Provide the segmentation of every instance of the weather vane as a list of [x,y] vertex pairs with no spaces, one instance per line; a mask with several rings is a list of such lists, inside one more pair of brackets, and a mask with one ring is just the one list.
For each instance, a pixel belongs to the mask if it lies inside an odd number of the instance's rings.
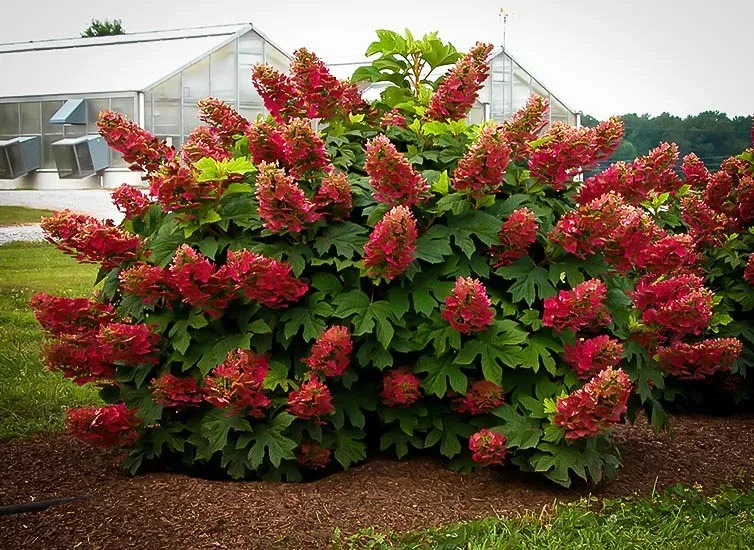
[[502,46],[503,52],[505,52],[506,46],[506,36],[507,22],[509,14],[503,9],[505,8],[500,8],[499,15],[502,21],[503,29],[503,35]]

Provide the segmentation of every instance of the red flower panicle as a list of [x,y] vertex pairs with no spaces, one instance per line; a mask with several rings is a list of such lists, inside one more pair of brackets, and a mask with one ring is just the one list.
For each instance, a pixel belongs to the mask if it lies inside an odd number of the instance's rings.
[[661,279],[653,275],[646,275],[639,280],[631,297],[642,314],[642,322],[651,325],[657,325],[662,332],[674,338],[681,338],[688,335],[697,335],[706,329],[712,316],[713,293],[704,287],[704,281],[702,277],[690,274],[684,274]]
[[111,323],[101,327],[97,340],[100,345],[109,351],[113,361],[122,363],[129,366],[137,366],[143,364],[156,364],[160,361],[158,357],[159,351],[157,345],[161,339],[160,335],[153,332],[152,328],[144,324]]
[[682,165],[681,169],[685,177],[685,183],[694,189],[702,189],[706,188],[711,176],[704,163],[693,152],[683,157]]
[[174,149],[134,123],[127,120],[124,115],[111,111],[101,111],[97,123],[99,131],[109,146],[122,154],[125,162],[129,163],[132,170],[150,173],[159,168],[163,160],[170,160],[174,158],[176,153]]
[[389,407],[409,407],[421,398],[420,381],[408,367],[400,367],[388,371],[383,374],[383,388],[379,395],[383,404]]
[[571,290],[561,290],[557,296],[547,298],[544,302],[543,326],[553,327],[558,332],[568,329],[572,329],[576,331],[583,329],[599,329],[612,321],[605,303],[607,296],[607,288],[604,282],[596,279],[591,279],[578,284]]
[[200,406],[203,400],[203,393],[196,380],[192,377],[177,377],[168,373],[164,373],[158,378],[152,380],[152,392],[153,398],[156,403],[165,407],[173,408],[196,407]]
[[228,286],[223,273],[218,273],[214,264],[187,244],[183,244],[177,251],[169,267],[169,274],[166,280],[178,293],[185,303],[203,309],[214,318],[219,317],[233,297],[233,289]]
[[581,388],[564,398],[559,398],[557,402],[557,412],[553,421],[555,425],[560,426],[566,429],[566,439],[577,439],[594,436],[603,433],[614,424],[618,423],[627,409],[627,402],[631,392],[632,385],[628,376],[620,369],[606,368]]
[[97,332],[102,325],[110,323],[116,318],[112,305],[93,301],[86,298],[69,298],[49,295],[45,293],[37,293],[30,299],[30,304],[39,323],[46,332],[55,335],[65,334],[72,335],[85,335]]
[[482,429],[470,437],[469,442],[469,448],[472,452],[472,460],[482,466],[488,466],[502,464],[509,453],[506,448],[506,437],[501,433],[487,429]]
[[323,61],[315,54],[301,47],[294,52],[290,68],[291,72],[291,79],[300,95],[301,101],[307,105],[307,117],[312,118],[330,118],[338,108],[342,94],[340,81],[332,75]]
[[501,126],[490,124],[483,128],[479,137],[469,148],[465,154],[459,161],[453,175],[452,185],[456,190],[467,193],[473,197],[480,198],[485,195],[496,193],[502,186],[511,154],[511,149],[505,141],[504,131]]
[[495,314],[483,283],[477,279],[462,277],[458,277],[452,291],[445,299],[445,307],[441,315],[452,327],[462,334],[466,334],[483,331],[492,324]]
[[385,113],[380,120],[380,126],[385,127],[393,126],[401,128],[407,128],[408,124],[407,119],[397,109],[393,109]]
[[743,351],[742,343],[734,338],[717,338],[704,340],[691,344],[680,342],[676,342],[667,347],[663,347],[658,350],[658,361],[662,369],[668,374],[683,380],[703,380],[719,372],[729,372],[734,363]]
[[425,117],[430,120],[461,120],[465,118],[473,106],[479,91],[488,77],[490,69],[487,59],[493,48],[491,44],[476,43],[469,52],[460,58],[456,63],[444,76],[431,98]]
[[319,216],[314,206],[307,198],[303,191],[297,184],[294,178],[286,174],[284,170],[273,165],[264,163],[259,166],[259,172],[256,183],[256,196],[259,203],[258,211],[265,227],[271,231],[278,233],[288,232],[295,233],[301,232],[307,224],[315,222]]
[[503,388],[499,385],[486,380],[480,380],[473,383],[465,395],[455,399],[455,410],[461,413],[467,413],[473,415],[485,414],[500,406],[504,403]]
[[302,361],[313,370],[327,377],[341,376],[350,363],[350,357],[353,347],[350,331],[347,327],[335,325],[325,330],[316,340],[312,347],[310,356]]
[[587,339],[579,338],[575,344],[566,344],[565,349],[564,359],[578,376],[582,379],[587,380],[608,367],[615,368],[621,362],[624,349],[622,344],[617,340],[606,335],[602,335]]
[[226,147],[232,146],[234,136],[244,134],[248,128],[249,122],[233,108],[219,99],[211,97],[206,97],[198,101],[199,113],[199,119],[214,128],[221,144]]
[[272,403],[264,393],[263,382],[269,370],[267,355],[259,355],[249,350],[239,349],[228,353],[224,362],[212,370],[204,379],[204,400],[216,407],[227,411],[229,415],[235,415],[245,411],[250,416],[260,418],[264,416],[264,409]]
[[730,227],[730,220],[725,214],[716,212],[707,205],[704,201],[692,196],[686,196],[682,201],[682,215],[683,221],[688,229],[688,233],[694,241],[697,247],[701,247],[718,246],[724,242]]
[[105,448],[128,447],[134,444],[138,436],[136,428],[140,423],[133,410],[128,410],[123,403],[98,407],[88,407],[68,410],[66,421],[68,432],[78,439],[89,444]]
[[330,461],[331,453],[331,449],[323,447],[318,443],[314,441],[303,442],[295,452],[298,464],[307,469],[316,470],[325,468]]
[[295,178],[299,179],[320,171],[331,172],[330,160],[325,149],[324,142],[318,133],[312,128],[311,123],[308,119],[297,118],[290,121],[282,128],[283,146],[284,156],[291,175]]
[[544,129],[548,122],[547,114],[549,110],[549,100],[533,93],[529,98],[524,108],[518,111],[508,120],[503,123],[504,138],[511,148],[513,161],[519,162],[528,157],[531,152],[530,142],[538,139],[540,132]]
[[149,209],[151,205],[150,199],[139,190],[132,186],[124,183],[113,191],[111,195],[111,199],[118,210],[123,213],[127,219],[131,219],[143,216]]
[[390,280],[404,273],[415,258],[415,246],[417,235],[416,220],[408,209],[403,206],[396,206],[386,213],[384,217],[377,223],[364,247],[365,252],[364,259],[367,275],[372,278],[383,278]]
[[228,252],[226,264],[218,271],[218,279],[224,281],[227,289],[230,282],[236,284],[230,285],[233,293],[241,290],[247,299],[256,301],[272,309],[282,309],[301,298],[308,291],[308,285],[293,276],[291,266],[284,262],[262,256],[246,250]]
[[268,64],[257,64],[252,71],[252,83],[262,99],[265,107],[276,121],[281,122],[293,117],[304,117],[308,114],[305,106],[300,100],[298,92],[294,84],[288,76],[278,71]]
[[124,294],[128,294],[140,297],[144,305],[153,306],[175,300],[181,297],[175,289],[175,284],[169,271],[158,266],[142,263],[138,263],[133,266],[120,272],[119,279],[121,284],[120,291]]
[[138,236],[130,235],[113,225],[112,221],[103,222],[91,216],[75,214],[68,210],[64,210],[42,219],[41,226],[45,234],[45,238],[59,249],[68,254],[74,255],[79,262],[94,263],[101,263],[103,268],[107,270],[116,267],[125,262],[135,260],[142,243]]
[[250,152],[254,164],[284,162],[285,158],[285,142],[282,134],[280,130],[275,124],[265,121],[259,121],[254,123],[251,123],[245,135],[248,139]]
[[635,263],[641,266],[647,273],[662,274],[692,272],[696,272],[701,262],[701,257],[696,248],[693,238],[687,234],[676,234],[663,237],[646,247],[641,253],[641,257],[636,259]]
[[335,172],[323,178],[321,184],[312,200],[316,207],[318,212],[324,215],[331,215],[333,220],[338,221],[348,217],[352,208],[352,203],[351,186],[346,174],[341,172]]
[[319,419],[334,412],[334,408],[331,395],[328,387],[317,378],[314,377],[309,380],[301,384],[300,388],[291,392],[288,397],[288,411],[295,416],[303,420],[314,419]]
[[231,150],[229,150],[230,144],[225,142],[217,129],[200,126],[193,130],[181,148],[181,157],[186,164],[193,164],[206,157],[220,161],[232,158]]
[[498,235],[501,245],[492,247],[490,252],[493,259],[491,264],[495,269],[512,264],[526,253],[530,245],[536,241],[537,235],[537,219],[532,211],[524,207],[514,211],[502,225]]
[[428,198],[429,185],[422,175],[417,172],[403,154],[399,153],[387,136],[381,134],[366,143],[366,152],[365,169],[370,178],[370,182],[374,190],[374,198],[378,201],[392,206],[396,205],[411,206],[423,202]]
[[55,372],[60,372],[64,377],[72,379],[76,384],[81,385],[90,382],[97,382],[111,380],[116,376],[112,355],[109,349],[97,344],[96,333],[91,334],[73,335],[65,334],[59,335],[57,339],[44,345],[42,351],[43,362],[46,369]]
[[750,285],[754,286],[754,253],[749,255],[745,268],[743,277],[745,281],[749,283]]

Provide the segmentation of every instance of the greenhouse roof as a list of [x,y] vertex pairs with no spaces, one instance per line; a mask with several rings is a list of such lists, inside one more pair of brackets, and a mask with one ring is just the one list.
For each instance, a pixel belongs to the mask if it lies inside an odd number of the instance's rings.
[[0,44],[0,97],[50,96],[133,91],[142,91],[253,28],[250,23],[186,29],[133,33],[123,35],[91,38],[60,39]]

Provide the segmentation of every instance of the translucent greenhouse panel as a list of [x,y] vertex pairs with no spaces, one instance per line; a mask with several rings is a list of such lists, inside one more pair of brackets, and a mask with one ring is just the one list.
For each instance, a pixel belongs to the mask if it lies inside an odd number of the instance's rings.
[[20,112],[21,134],[28,135],[41,135],[41,120],[40,103],[37,102],[20,103]]
[[151,132],[153,131],[152,108],[152,101],[153,99],[151,90],[144,93],[144,127],[147,131]]
[[64,138],[64,126],[59,124],[53,124],[49,122],[50,118],[54,115],[57,110],[63,105],[64,101],[49,101],[41,103],[42,133],[42,168],[56,168],[55,162],[51,146],[51,143],[58,141]]
[[517,64],[514,63],[513,68],[513,76],[512,111],[514,112],[524,107],[531,94],[532,89],[531,86],[531,76]]
[[97,98],[93,99],[87,99],[87,133],[94,134],[98,133],[97,121],[99,114],[102,110],[106,110],[110,109],[110,102],[109,98]]
[[199,108],[195,105],[184,104],[183,111],[183,142],[190,135],[193,130],[202,124],[199,118]]
[[466,118],[468,124],[475,124],[479,123],[484,122],[485,118],[485,110],[484,105],[477,101],[472,108]]
[[154,108],[153,115],[154,127],[153,134],[164,139],[170,137],[172,141],[179,142],[181,134],[181,75],[179,74],[153,89],[154,99]]
[[236,69],[236,51],[237,41],[234,41],[215,52],[211,54],[210,61],[210,95],[218,98],[231,105],[235,106],[237,99],[237,89],[236,80],[238,77],[238,72]]
[[536,79],[532,79],[532,94],[535,94],[549,100],[550,98],[550,92],[540,83]]
[[204,59],[190,66],[183,71],[183,80],[182,84],[183,90],[183,101],[184,105],[196,106],[198,100],[206,97],[210,95],[210,91],[209,57],[205,57]]
[[562,122],[568,124],[570,123],[571,115],[570,111],[559,101],[553,97],[551,100],[551,122]]
[[261,106],[262,102],[261,98],[257,93],[252,84],[251,79],[252,66],[263,61],[264,40],[254,32],[249,32],[238,38],[238,56],[239,60],[238,71],[238,79],[240,106]]
[[0,103],[0,136],[4,136],[17,137],[20,129],[19,126],[20,121],[19,112],[19,103]]
[[240,114],[245,118],[250,121],[255,121],[259,115],[263,114],[262,108],[251,108],[241,107],[239,110]]
[[505,113],[506,84],[504,56],[499,55],[491,60],[490,90],[491,112],[492,118],[496,120],[503,120]]
[[269,43],[266,42],[264,52],[265,58],[265,62],[271,65],[277,70],[287,74],[290,70],[290,59],[285,54]]

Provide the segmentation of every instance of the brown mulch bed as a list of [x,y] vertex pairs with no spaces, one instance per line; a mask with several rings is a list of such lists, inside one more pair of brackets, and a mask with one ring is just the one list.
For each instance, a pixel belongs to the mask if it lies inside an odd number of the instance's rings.
[[[405,461],[377,458],[345,472],[307,483],[231,482],[198,479],[176,474],[153,473],[128,478],[119,468],[116,453],[103,451],[78,443],[61,434],[48,434],[0,443],[0,505],[90,494],[92,500],[56,506],[41,512],[0,517],[0,547],[53,549],[274,548],[322,548],[330,542],[337,526],[346,534],[367,526],[407,531],[453,522],[541,508],[556,501],[570,501],[591,492],[589,488],[570,490],[559,488],[537,477],[524,476],[513,469],[457,474],[450,471],[438,460],[417,458]],[[673,483],[700,484],[709,492],[722,485],[751,486],[754,476],[754,415],[731,418],[676,416],[671,435],[654,435],[644,421],[618,428],[616,438],[622,446],[624,467],[615,479],[591,490],[594,495],[611,498],[639,493],[644,495]]]

